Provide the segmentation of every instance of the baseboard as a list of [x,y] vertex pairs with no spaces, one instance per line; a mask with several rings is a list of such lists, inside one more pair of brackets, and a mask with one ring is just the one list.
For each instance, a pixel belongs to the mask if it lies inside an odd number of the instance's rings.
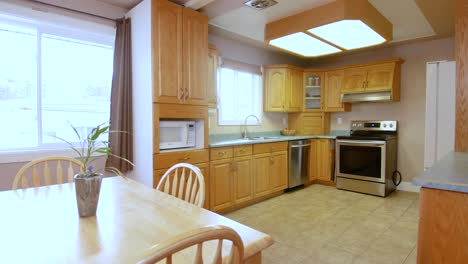
[[397,186],[397,190],[412,192],[416,192],[419,193],[421,187],[419,186],[414,185],[412,182],[406,182],[403,181]]

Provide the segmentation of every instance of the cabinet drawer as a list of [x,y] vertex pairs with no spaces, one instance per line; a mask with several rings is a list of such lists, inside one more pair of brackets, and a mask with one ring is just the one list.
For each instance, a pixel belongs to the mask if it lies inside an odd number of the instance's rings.
[[242,145],[238,146],[234,146],[234,156],[238,157],[241,156],[247,156],[252,154],[252,145]]
[[201,163],[205,163],[209,161],[209,152],[207,149],[199,150],[179,152],[173,152],[154,154],[154,169],[162,169],[169,168],[174,165],[178,163],[188,163],[192,164]]
[[282,142],[268,143],[259,144],[255,144],[253,148],[254,155],[255,154],[268,153],[272,152],[283,151],[287,151],[288,147],[288,142],[286,141]]
[[219,148],[214,148],[210,149],[210,160],[216,160],[225,159],[233,157],[233,147],[223,147]]

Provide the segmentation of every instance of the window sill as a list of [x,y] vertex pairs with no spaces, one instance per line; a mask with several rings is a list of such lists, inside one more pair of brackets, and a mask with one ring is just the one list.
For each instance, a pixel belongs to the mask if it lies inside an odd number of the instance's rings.
[[[12,163],[29,162],[41,158],[55,156],[62,156],[72,158],[76,158],[77,156],[75,152],[70,149],[66,148],[67,149],[51,149],[33,150],[11,151],[0,151],[0,164],[7,163]],[[106,156],[100,153],[92,156]]]

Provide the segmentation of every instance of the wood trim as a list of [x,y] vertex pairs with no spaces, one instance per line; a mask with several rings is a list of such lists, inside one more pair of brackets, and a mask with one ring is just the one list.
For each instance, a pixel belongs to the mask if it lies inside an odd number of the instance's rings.
[[263,65],[263,68],[266,69],[284,69],[284,68],[296,70],[300,71],[304,71],[304,68],[299,67],[291,65],[285,64],[272,64],[270,65]]
[[347,19],[356,19],[361,20],[386,39],[386,42],[393,40],[393,25],[374,7],[366,0],[337,0],[337,1],[307,10],[298,14],[292,15],[282,19],[268,23],[265,27],[265,44],[271,46],[268,41],[298,32],[305,32],[309,29],[334,22]]
[[468,152],[468,51],[466,48],[468,45],[468,0],[457,0],[456,5],[455,34],[455,41],[456,49],[455,47],[456,69],[456,115],[455,138],[455,151],[460,152]]
[[336,187],[336,183],[332,181],[328,181],[317,179],[316,182],[317,184],[329,186]]

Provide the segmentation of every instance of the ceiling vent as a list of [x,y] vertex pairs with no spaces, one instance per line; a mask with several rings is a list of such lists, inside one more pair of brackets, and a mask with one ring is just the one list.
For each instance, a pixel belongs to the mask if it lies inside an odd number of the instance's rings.
[[278,3],[274,0],[251,0],[244,3],[244,4],[256,10],[262,10],[266,8],[270,7]]

